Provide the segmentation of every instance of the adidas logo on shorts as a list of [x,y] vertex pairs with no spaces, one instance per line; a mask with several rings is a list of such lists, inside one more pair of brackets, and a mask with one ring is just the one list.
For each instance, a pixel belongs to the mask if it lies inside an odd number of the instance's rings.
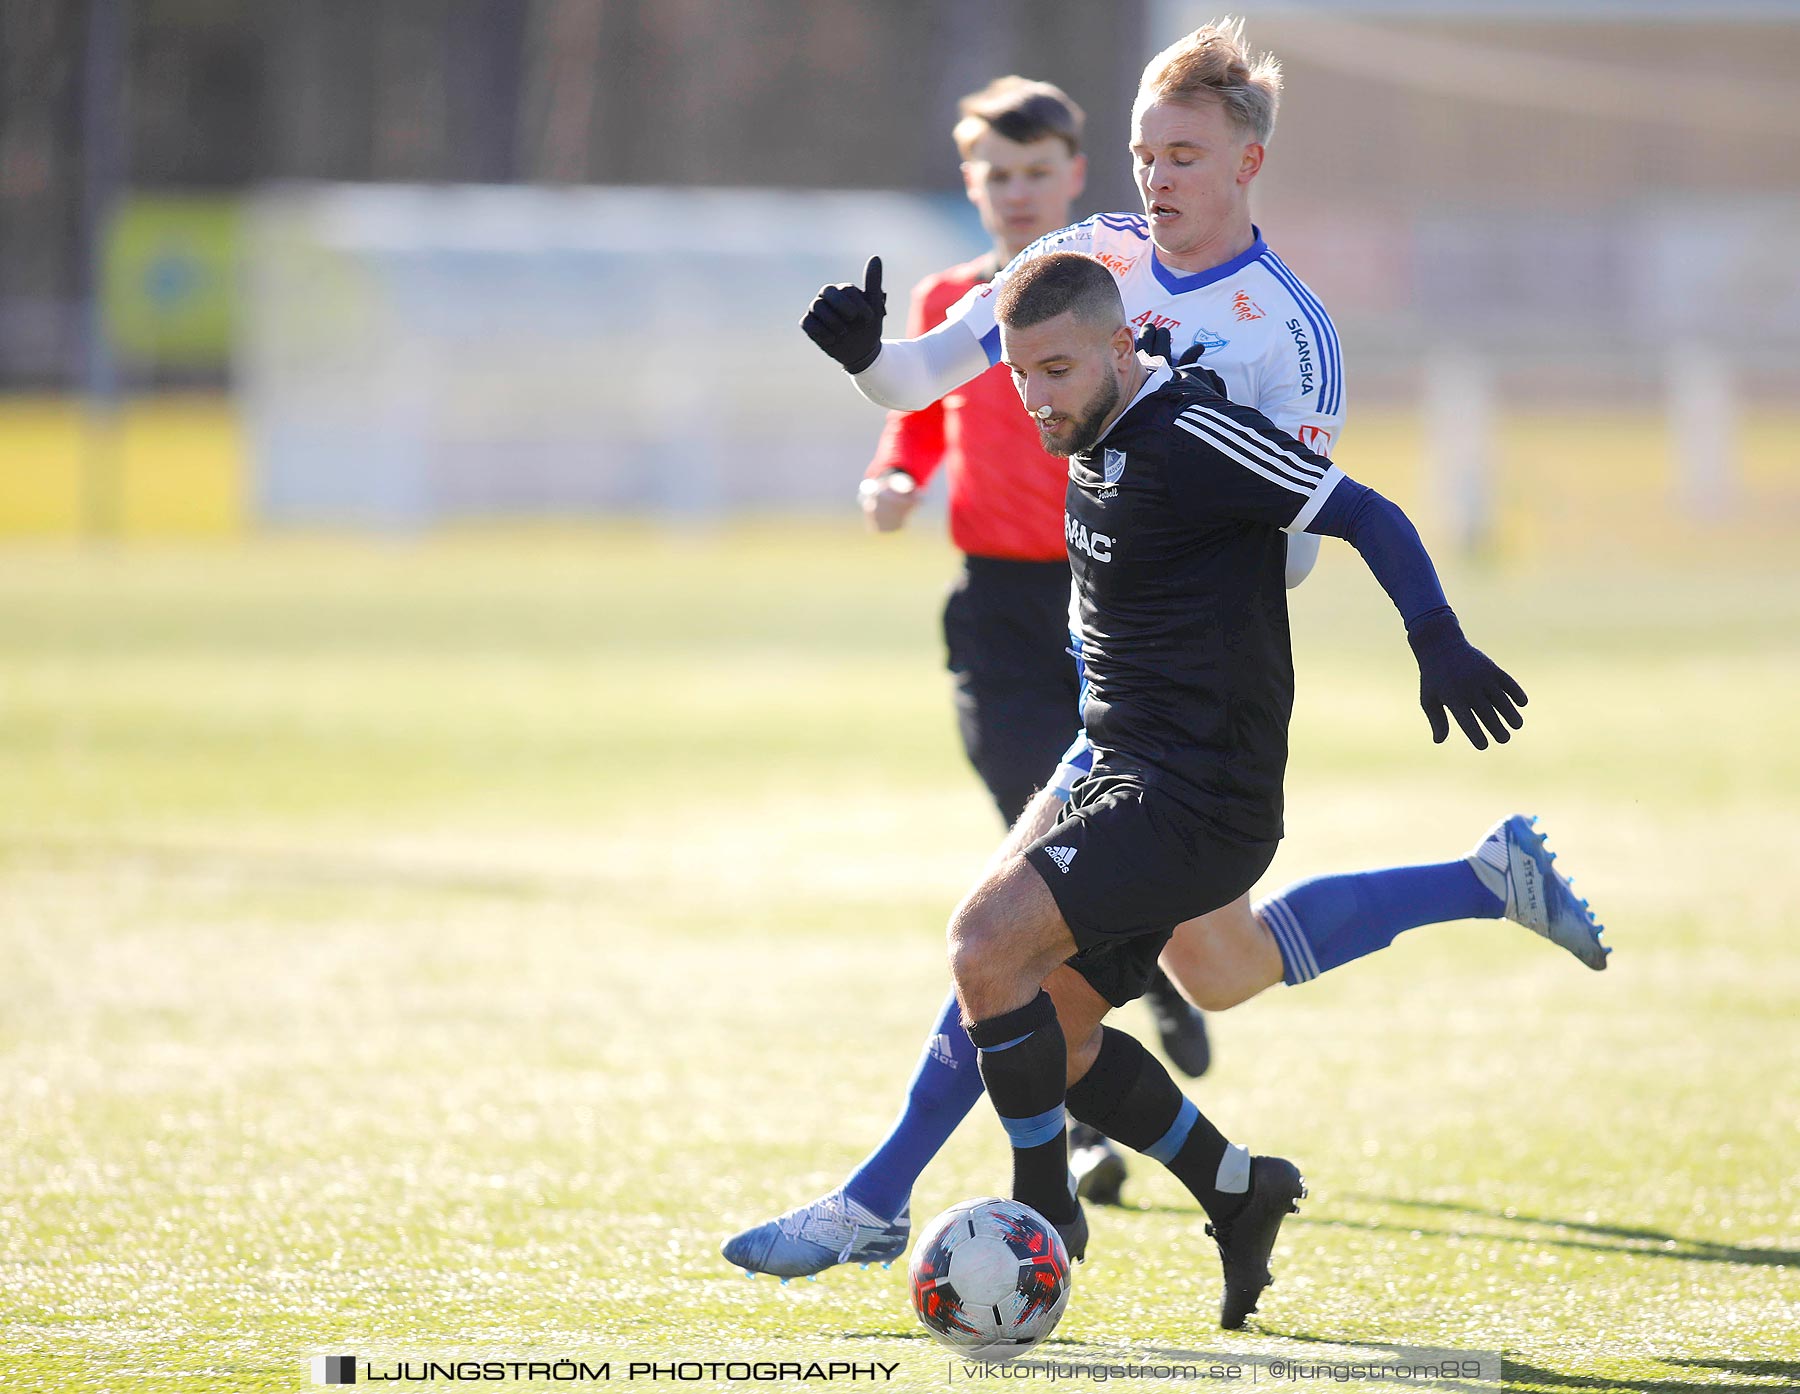
[[1044,849],[1046,855],[1051,858],[1063,873],[1067,874],[1078,849],[1064,846],[1051,846]]

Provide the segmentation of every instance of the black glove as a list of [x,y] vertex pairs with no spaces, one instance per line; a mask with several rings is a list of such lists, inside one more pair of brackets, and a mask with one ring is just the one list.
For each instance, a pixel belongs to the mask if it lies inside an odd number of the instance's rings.
[[1197,341],[1181,354],[1179,359],[1174,357],[1171,333],[1165,325],[1151,325],[1144,328],[1136,338],[1134,346],[1138,351],[1169,361],[1173,367],[1189,366],[1199,360],[1204,351],[1204,345]]
[[1415,621],[1407,633],[1420,670],[1420,703],[1428,719],[1434,742],[1442,743],[1448,735],[1446,708],[1478,751],[1488,748],[1483,726],[1502,744],[1510,739],[1509,727],[1519,730],[1524,721],[1517,708],[1527,704],[1527,696],[1517,682],[1465,639],[1454,612],[1443,609]]
[[881,351],[881,332],[887,300],[882,290],[882,264],[879,257],[869,258],[862,287],[850,283],[827,286],[816,296],[800,324],[808,337],[853,375],[869,368]]
[[1167,327],[1159,325],[1150,325],[1141,330],[1134,343],[1135,350],[1150,356],[1171,360],[1173,356],[1172,337]]

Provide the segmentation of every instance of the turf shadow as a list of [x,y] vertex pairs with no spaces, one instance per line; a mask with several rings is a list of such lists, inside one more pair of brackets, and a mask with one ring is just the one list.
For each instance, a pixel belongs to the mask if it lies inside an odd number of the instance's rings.
[[[1753,1381],[1720,1380],[1717,1375],[1794,1379],[1800,1376],[1800,1363],[1770,1360],[1704,1359],[1652,1356],[1659,1364],[1717,1372],[1715,1376],[1701,1382],[1652,1376],[1628,1377],[1592,1375],[1544,1369],[1502,1352],[1502,1386],[1507,1390],[1540,1386],[1554,1390],[1583,1391],[1628,1391],[1632,1394],[1696,1394],[1728,1388],[1765,1389],[1781,1387]],[[1369,1350],[1389,1355],[1415,1354],[1423,1348],[1448,1357],[1477,1354],[1433,1347],[1339,1338],[1281,1329],[1259,1319],[1261,1333],[1299,1342]],[[1493,1388],[1489,1385],[1471,1385],[1466,1388]]]
[[[1528,1243],[1693,1262],[1711,1262],[1780,1267],[1800,1267],[1800,1250],[1738,1246],[1684,1237],[1656,1229],[1602,1224],[1509,1212],[1451,1202],[1423,1201],[1394,1196],[1353,1194],[1344,1198],[1410,1208],[1466,1215],[1526,1225],[1552,1226],[1592,1237],[1586,1239],[1549,1236],[1521,1236],[1483,1232],[1480,1237],[1515,1243]],[[1314,1220],[1310,1223],[1345,1225],[1356,1228],[1413,1231],[1418,1227],[1374,1222]],[[1420,1230],[1433,1235],[1449,1234],[1453,1231]],[[1304,1216],[1290,1224],[1306,1222]]]
[[1711,1394],[1722,1389],[1737,1388],[1748,1390],[1786,1388],[1749,1379],[1722,1381],[1717,1374],[1737,1374],[1747,1376],[1791,1376],[1800,1372],[1800,1367],[1790,1362],[1708,1361],[1653,1357],[1673,1366],[1694,1366],[1719,1372],[1699,1382],[1654,1377],[1612,1377],[1583,1375],[1546,1370],[1506,1356],[1503,1367],[1505,1388],[1526,1390],[1537,1388],[1574,1391],[1627,1391],[1631,1394]]
[[1738,1373],[1770,1378],[1779,1377],[1788,1379],[1800,1386],[1800,1361],[1671,1357],[1657,1357],[1663,1363],[1672,1366],[1715,1370],[1727,1373]]
[[[1253,1383],[1270,1383],[1287,1388],[1313,1387],[1293,1383],[1294,1355],[1236,1350],[1213,1351],[1152,1346],[1133,1347],[1130,1358],[1141,1361],[1156,1360],[1194,1364],[1218,1364],[1254,1367],[1263,1373],[1253,1379]],[[1468,1351],[1425,1343],[1414,1345],[1332,1338],[1282,1330],[1258,1316],[1252,1329],[1258,1334],[1337,1348],[1369,1351],[1376,1356],[1417,1363],[1423,1358],[1438,1360],[1475,1359],[1484,1355],[1491,1358],[1495,1352]],[[1485,1380],[1442,1379],[1429,1384],[1430,1389],[1459,1391],[1463,1394],[1488,1394],[1504,1385],[1504,1377],[1500,1386]],[[1343,1365],[1351,1362],[1342,1355],[1320,1355],[1315,1358],[1320,1365]],[[1270,1367],[1290,1366],[1285,1372]]]

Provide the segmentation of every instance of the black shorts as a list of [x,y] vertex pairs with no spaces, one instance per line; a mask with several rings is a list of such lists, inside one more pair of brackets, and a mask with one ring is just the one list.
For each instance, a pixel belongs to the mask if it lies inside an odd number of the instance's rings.
[[1278,842],[1247,840],[1205,818],[1161,787],[1143,770],[1108,770],[1104,765],[1078,784],[1058,823],[1023,853],[1047,884],[1079,948],[1069,962],[1109,1002],[1119,1007],[1143,994],[1163,945],[1179,923],[1229,904],[1248,891],[1273,861]]
[[957,720],[965,751],[1009,825],[1017,820],[1033,795],[1048,781],[1079,726],[1077,669],[1069,651],[1068,616],[1070,573],[1066,561],[1030,562],[968,556],[946,603],[943,622],[950,671],[954,674]]

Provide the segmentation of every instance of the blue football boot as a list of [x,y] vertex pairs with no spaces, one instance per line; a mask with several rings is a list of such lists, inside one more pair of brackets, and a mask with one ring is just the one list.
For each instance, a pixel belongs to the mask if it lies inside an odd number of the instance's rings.
[[1611,949],[1601,941],[1603,929],[1586,902],[1575,895],[1570,881],[1554,868],[1555,854],[1546,850],[1544,836],[1534,830],[1538,819],[1517,814],[1498,822],[1466,859],[1486,887],[1504,901],[1505,917],[1525,926],[1571,953],[1591,970],[1604,970]]
[[785,1278],[809,1276],[843,1263],[889,1263],[905,1254],[910,1231],[910,1206],[891,1220],[882,1218],[837,1190],[765,1223],[730,1237],[720,1248],[725,1259],[752,1274],[762,1272]]

